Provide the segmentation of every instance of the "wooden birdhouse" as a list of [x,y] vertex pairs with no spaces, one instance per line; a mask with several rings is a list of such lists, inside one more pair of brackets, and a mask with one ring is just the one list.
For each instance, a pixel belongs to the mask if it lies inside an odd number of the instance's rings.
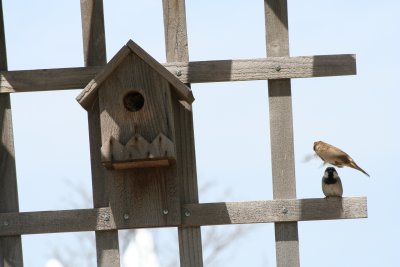
[[168,166],[174,163],[176,156],[174,129],[173,101],[183,100],[191,104],[194,99],[190,89],[135,43],[131,39],[110,61],[100,73],[88,84],[77,98],[78,102],[88,111],[98,100],[100,111],[100,116],[102,147],[101,146],[102,164],[109,169],[124,169]]

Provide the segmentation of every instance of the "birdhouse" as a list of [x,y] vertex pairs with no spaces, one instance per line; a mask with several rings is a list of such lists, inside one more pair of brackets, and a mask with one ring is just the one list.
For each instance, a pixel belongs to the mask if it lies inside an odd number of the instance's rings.
[[124,169],[168,166],[174,163],[176,156],[174,129],[173,102],[183,100],[190,104],[194,99],[190,89],[134,42],[130,40],[110,61],[98,75],[88,84],[77,98],[78,102],[87,110],[91,109],[98,98],[100,110],[101,137],[102,143],[101,149],[102,163],[107,169]]

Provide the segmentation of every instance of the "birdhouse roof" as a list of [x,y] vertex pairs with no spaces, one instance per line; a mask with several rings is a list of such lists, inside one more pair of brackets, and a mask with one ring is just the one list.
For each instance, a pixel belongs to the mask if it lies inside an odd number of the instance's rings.
[[83,107],[87,109],[91,106],[97,95],[98,88],[113,72],[124,60],[129,54],[133,53],[140,58],[169,82],[172,86],[172,88],[179,97],[190,104],[194,101],[194,98],[191,90],[175,76],[170,72],[162,65],[157,61],[138,45],[130,39],[126,45],[121,48],[118,52],[107,64],[88,84],[78,96],[76,99],[81,105]]

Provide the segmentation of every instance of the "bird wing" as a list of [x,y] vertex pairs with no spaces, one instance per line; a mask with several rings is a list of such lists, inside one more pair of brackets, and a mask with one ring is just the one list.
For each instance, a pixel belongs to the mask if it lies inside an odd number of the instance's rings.
[[325,145],[320,148],[318,155],[325,161],[331,164],[338,166],[343,166],[344,164],[348,164],[352,160],[350,156],[346,153],[340,149],[331,145]]

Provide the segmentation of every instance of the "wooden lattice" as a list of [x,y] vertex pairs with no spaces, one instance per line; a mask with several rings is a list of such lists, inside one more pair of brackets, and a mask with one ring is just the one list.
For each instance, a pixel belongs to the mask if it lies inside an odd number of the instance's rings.
[[[223,203],[198,203],[198,197],[192,112],[188,107],[174,106],[174,116],[177,121],[179,136],[177,145],[177,169],[179,200],[181,207],[178,223],[174,220],[161,222],[142,214],[143,220],[128,220],[130,214],[112,208],[109,203],[121,192],[109,188],[118,188],[102,164],[100,150],[101,145],[99,107],[98,100],[88,112],[94,209],[26,212],[19,212],[9,93],[80,88],[84,88],[91,79],[102,70],[106,60],[103,7],[102,0],[81,0],[81,6],[85,67],[56,69],[17,71],[7,71],[7,66],[2,9],[0,4],[0,128],[1,136],[0,157],[0,266],[23,266],[21,235],[28,234],[86,231],[96,231],[97,266],[108,267],[121,266],[118,244],[118,229],[175,226],[178,230],[181,266],[203,266],[200,226],[207,225],[263,223],[275,223],[277,266],[300,266],[297,221],[362,218],[367,217],[366,197],[327,199],[296,199],[294,164],[291,86],[291,78],[349,75],[357,74],[355,55],[337,55],[298,57],[289,57],[287,0],[264,0],[265,6],[267,49],[268,57],[260,59],[236,60],[222,60],[189,62],[185,7],[185,0],[163,0],[165,35],[167,62],[163,65],[185,84],[195,83],[229,81],[268,80],[272,159],[273,195],[274,200],[262,201]],[[167,210],[160,208],[158,217],[171,216]]]

